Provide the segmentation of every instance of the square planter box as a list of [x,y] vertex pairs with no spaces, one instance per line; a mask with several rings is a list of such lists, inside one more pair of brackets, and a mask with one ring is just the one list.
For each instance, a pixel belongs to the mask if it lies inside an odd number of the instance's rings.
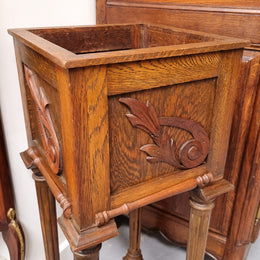
[[27,167],[37,167],[44,176],[53,194],[64,210],[64,214],[59,218],[59,222],[73,250],[77,251],[97,244],[117,234],[117,229],[112,218],[118,215],[181,192],[188,191],[208,182],[216,182],[222,179],[229,138],[236,84],[243,47],[247,45],[247,41],[170,27],[146,24],[124,24],[57,28],[10,29],[9,33],[14,37],[15,48],[28,137],[29,149],[21,154]]

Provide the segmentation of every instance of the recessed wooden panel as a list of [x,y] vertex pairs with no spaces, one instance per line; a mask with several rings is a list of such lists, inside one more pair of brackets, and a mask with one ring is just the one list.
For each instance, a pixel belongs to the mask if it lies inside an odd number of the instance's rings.
[[[174,171],[173,167],[165,163],[156,163],[152,164],[147,162],[145,154],[138,149],[145,144],[153,143],[150,137],[145,133],[139,129],[133,128],[125,116],[129,111],[127,107],[118,101],[120,97],[129,97],[134,98],[143,103],[150,102],[154,107],[157,113],[158,117],[181,117],[191,119],[198,122],[210,133],[210,126],[215,94],[216,78],[211,79],[203,80],[185,84],[174,85],[166,87],[136,92],[135,93],[112,96],[109,99],[109,109],[110,121],[109,119],[110,143],[111,193],[117,192],[123,189],[158,176],[170,174]],[[193,138],[188,132],[175,128],[164,127],[165,129],[173,138],[177,144],[177,151],[184,142]]]

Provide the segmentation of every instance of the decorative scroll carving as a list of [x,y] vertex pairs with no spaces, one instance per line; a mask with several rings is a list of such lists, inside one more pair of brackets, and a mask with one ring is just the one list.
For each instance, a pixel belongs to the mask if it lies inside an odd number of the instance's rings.
[[[146,105],[133,98],[120,98],[119,101],[127,105],[130,109],[132,113],[126,115],[132,126],[139,128],[150,135],[154,142],[154,144],[148,144],[141,147],[140,150],[144,152],[148,155],[147,160],[152,163],[157,162],[164,162],[180,169],[186,169],[195,167],[201,164],[205,159],[208,153],[209,147],[209,139],[207,134],[203,127],[197,122],[188,119],[173,117],[162,117],[158,118],[154,108],[148,101]],[[167,132],[163,130],[162,126],[176,127],[187,131],[193,135],[194,139],[186,141],[181,147],[179,151],[179,157],[176,159],[176,152],[177,148],[176,143],[173,139]]]
[[36,76],[28,67],[24,65],[25,75],[28,86],[29,86],[30,92],[35,103],[37,110],[38,123],[44,150],[47,159],[50,167],[54,173],[58,173],[62,168],[61,161],[60,148],[57,136],[54,128],[49,109],[48,105],[48,101],[41,87],[37,86]]

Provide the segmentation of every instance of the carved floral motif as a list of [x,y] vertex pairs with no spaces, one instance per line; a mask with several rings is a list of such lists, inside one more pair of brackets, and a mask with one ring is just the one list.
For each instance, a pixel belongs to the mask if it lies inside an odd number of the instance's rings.
[[61,169],[61,163],[60,148],[58,140],[53,124],[48,106],[49,104],[48,100],[41,87],[37,86],[36,76],[28,67],[24,65],[25,77],[32,97],[36,106],[37,110],[37,114],[39,129],[41,135],[41,139],[43,144],[44,151],[50,167],[54,173],[58,173]]
[[[129,107],[132,113],[126,115],[131,124],[147,133],[153,140],[154,144],[148,144],[144,145],[139,149],[148,155],[147,160],[152,163],[157,162],[164,162],[180,169],[186,169],[195,167],[201,164],[207,156],[209,148],[209,139],[207,134],[203,127],[197,122],[188,119],[173,117],[160,117],[158,118],[154,108],[148,101],[146,105],[133,98],[120,98],[119,101]],[[162,126],[176,127],[188,131],[195,138],[185,142],[180,148],[178,153],[179,157],[176,157],[176,152],[177,148],[175,140],[164,130]]]

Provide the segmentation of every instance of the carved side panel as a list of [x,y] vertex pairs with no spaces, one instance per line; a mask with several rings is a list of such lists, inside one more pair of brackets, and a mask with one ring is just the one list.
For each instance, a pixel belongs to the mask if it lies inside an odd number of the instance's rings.
[[26,66],[24,65],[25,76],[29,89],[32,98],[36,107],[36,114],[38,126],[40,134],[40,138],[42,143],[45,155],[48,161],[49,165],[53,172],[57,174],[62,168],[61,155],[61,151],[59,143],[52,119],[50,113],[49,106],[49,102],[46,96],[43,88],[38,85],[37,77],[35,73]]
[[[210,129],[215,96],[216,78],[198,81],[142,91],[138,91],[109,97],[109,113],[110,151],[110,162],[111,190],[112,194],[116,193],[128,187],[162,176],[170,175],[181,170],[194,167],[204,161],[207,155],[208,145],[208,139],[207,135],[210,135]],[[139,130],[131,125],[125,116],[129,111],[129,107],[119,102],[119,100],[127,102],[125,98],[129,98],[137,100],[142,104],[137,104],[137,112],[138,116],[136,116],[136,106],[131,105],[130,109],[135,116],[128,116],[134,125],[137,118]],[[147,99],[153,105],[154,109],[150,106],[146,106]],[[147,154],[148,160],[152,163],[147,163]],[[144,112],[139,114],[140,109]],[[143,122],[145,125],[141,126]]]

